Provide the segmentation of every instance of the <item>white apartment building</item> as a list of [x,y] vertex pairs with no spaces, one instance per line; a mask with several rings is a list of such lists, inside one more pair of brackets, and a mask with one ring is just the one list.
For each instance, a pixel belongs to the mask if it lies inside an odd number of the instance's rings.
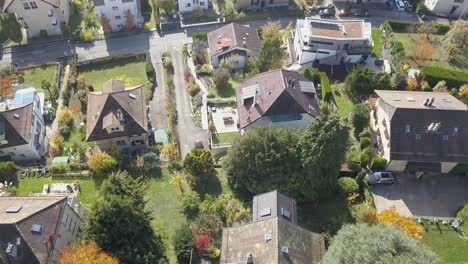
[[2,8],[3,12],[14,13],[16,14],[18,19],[27,33],[28,38],[39,36],[41,30],[45,30],[48,35],[58,35],[62,34],[60,27],[61,22],[62,23],[68,24],[70,11],[70,0],[5,0],[4,4]]
[[192,12],[196,10],[197,9],[208,9],[208,0],[179,0],[178,3],[179,11],[182,12]]
[[0,156],[6,156],[16,163],[28,163],[40,161],[46,152],[47,141],[46,140],[46,130],[43,115],[44,93],[37,93],[34,88],[26,88],[17,91],[13,99],[7,99],[0,103]]
[[126,22],[126,15],[129,9],[134,18],[134,23],[136,27],[142,22],[140,0],[93,0],[96,10],[96,12],[99,18],[105,16],[109,19],[112,31],[120,31],[123,29]]
[[468,0],[425,0],[425,4],[429,10],[430,10],[435,14],[441,16],[451,17],[456,18],[468,18]]
[[323,64],[336,65],[342,63],[356,63],[372,54],[373,44],[371,29],[371,24],[362,20],[336,20],[316,19],[308,17],[304,19],[298,19],[293,40],[288,42],[288,49],[291,59],[296,63],[301,65],[310,66],[314,63],[319,64]]

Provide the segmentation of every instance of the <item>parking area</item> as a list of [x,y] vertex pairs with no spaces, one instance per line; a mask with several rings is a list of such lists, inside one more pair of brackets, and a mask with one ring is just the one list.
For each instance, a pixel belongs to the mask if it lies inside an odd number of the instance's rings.
[[426,217],[438,217],[442,218],[449,217],[454,217],[458,209],[468,202],[468,176],[442,175],[438,174],[430,175],[423,175],[418,181],[414,175],[404,174],[396,175],[397,182],[389,185],[379,185],[371,186],[371,192],[373,196],[375,205],[378,212],[395,207],[400,214],[405,216]]

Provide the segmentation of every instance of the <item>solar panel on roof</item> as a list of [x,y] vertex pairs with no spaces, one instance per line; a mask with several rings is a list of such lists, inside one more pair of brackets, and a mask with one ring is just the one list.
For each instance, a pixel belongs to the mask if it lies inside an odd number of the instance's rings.
[[301,81],[299,81],[299,86],[302,92],[307,93],[316,93],[315,88],[313,82]]

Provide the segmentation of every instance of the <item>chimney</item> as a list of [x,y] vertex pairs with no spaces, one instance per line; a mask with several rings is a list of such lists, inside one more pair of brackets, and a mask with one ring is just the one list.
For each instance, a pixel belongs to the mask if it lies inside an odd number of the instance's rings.
[[424,106],[428,106],[430,99],[428,98],[426,98],[424,102]]
[[435,98],[433,97],[432,97],[429,102],[428,105],[429,107],[433,105],[432,104],[434,103]]

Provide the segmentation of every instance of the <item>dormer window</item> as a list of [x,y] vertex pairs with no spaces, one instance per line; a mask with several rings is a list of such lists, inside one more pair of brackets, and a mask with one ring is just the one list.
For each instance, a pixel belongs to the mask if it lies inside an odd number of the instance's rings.
[[53,15],[53,11],[54,10],[50,9],[48,11],[48,17],[52,17]]
[[405,132],[407,133],[411,133],[411,128],[409,124],[408,123],[405,127]]
[[264,208],[260,210],[260,215],[261,217],[270,216],[271,214],[271,208],[267,207],[268,208]]

